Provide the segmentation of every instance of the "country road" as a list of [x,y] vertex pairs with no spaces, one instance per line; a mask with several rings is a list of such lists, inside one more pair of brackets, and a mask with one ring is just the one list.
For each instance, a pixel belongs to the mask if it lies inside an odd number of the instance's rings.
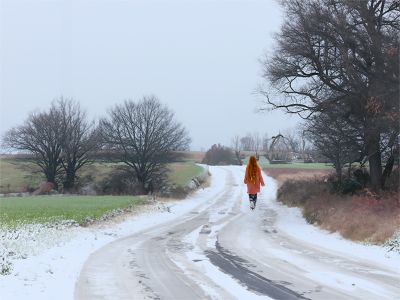
[[260,195],[256,209],[251,212],[248,206],[245,187],[242,182],[243,167],[211,167],[211,183],[215,188],[204,194],[199,205],[182,216],[148,228],[109,243],[89,256],[82,269],[76,284],[74,296],[79,300],[102,299],[282,299],[394,299],[400,295],[399,272],[392,268],[388,268],[364,257],[350,256],[340,250],[318,245],[318,241],[312,241],[290,234],[277,225],[279,213],[275,199],[276,185],[271,178],[266,178],[266,186]]

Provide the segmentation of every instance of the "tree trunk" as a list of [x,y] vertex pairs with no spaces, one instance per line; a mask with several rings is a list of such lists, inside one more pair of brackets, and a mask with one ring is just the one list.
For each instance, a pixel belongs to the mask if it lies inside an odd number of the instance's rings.
[[141,171],[140,169],[139,172],[142,171],[139,175],[137,172],[136,176],[137,182],[135,194],[136,193],[140,195],[144,195],[147,194],[146,183],[146,174],[144,174],[143,167]]
[[64,183],[63,182],[64,191],[70,191],[74,188],[75,182],[75,172],[71,171],[67,171],[66,173],[66,177]]
[[51,182],[53,185],[55,190],[59,189],[58,188],[58,185],[56,179],[56,171],[51,167],[53,166],[47,166],[47,170],[45,172],[47,182]]
[[370,133],[366,136],[366,147],[368,158],[369,164],[370,180],[371,186],[373,191],[377,192],[381,190],[382,180],[382,171],[381,158],[379,138],[379,133],[374,132]]
[[389,158],[386,164],[382,175],[381,184],[382,190],[385,186],[386,180],[390,175],[392,171],[394,164],[394,155],[392,154]]
[[348,171],[348,176],[347,174],[348,178],[351,178],[351,172],[352,164],[353,163],[349,162]]
[[394,166],[395,160],[395,158],[399,157],[399,146],[394,144],[398,143],[398,134],[396,133],[397,134],[392,134],[392,135],[388,144],[388,146],[391,150],[391,154],[386,163],[383,171],[382,178],[382,189],[384,189],[385,188],[386,180],[391,174]]
[[145,183],[140,181],[138,181],[137,189],[136,189],[135,193],[137,193],[139,195],[146,195],[148,192],[145,186]]
[[341,167],[337,167],[335,168],[338,179],[338,183],[341,184],[342,182],[342,169]]
[[240,165],[242,165],[242,162],[240,156],[240,151],[235,151],[235,155],[238,163]]
[[55,177],[52,173],[50,176],[47,176],[47,182],[51,182],[54,186],[54,189],[58,190],[56,189],[58,189],[58,185],[55,179]]

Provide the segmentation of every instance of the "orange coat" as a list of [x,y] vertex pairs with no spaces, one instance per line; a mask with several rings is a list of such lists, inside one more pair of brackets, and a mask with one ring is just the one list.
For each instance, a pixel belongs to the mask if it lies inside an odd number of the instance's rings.
[[244,181],[244,182],[247,186],[247,193],[250,194],[255,194],[260,192],[260,185],[264,186],[265,185],[264,182],[260,168],[258,168],[256,179],[255,183],[249,181],[247,175],[247,167],[246,169]]

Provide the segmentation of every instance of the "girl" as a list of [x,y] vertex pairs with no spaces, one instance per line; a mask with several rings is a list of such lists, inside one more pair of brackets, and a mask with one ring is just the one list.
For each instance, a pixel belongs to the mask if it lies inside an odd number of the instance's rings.
[[262,175],[261,170],[258,165],[255,156],[250,156],[250,158],[247,165],[244,180],[244,182],[247,186],[247,193],[249,194],[250,208],[253,209],[255,208],[257,199],[257,195],[260,191],[260,183],[263,187],[265,185],[264,182]]

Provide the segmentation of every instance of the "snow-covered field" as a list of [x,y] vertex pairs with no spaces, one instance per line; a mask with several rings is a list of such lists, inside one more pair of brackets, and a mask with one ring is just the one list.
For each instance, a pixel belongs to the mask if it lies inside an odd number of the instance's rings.
[[198,191],[194,197],[184,201],[161,202],[146,207],[119,223],[109,222],[103,225],[97,225],[86,228],[72,226],[60,226],[59,228],[37,225],[26,226],[17,232],[1,232],[1,252],[5,257],[9,252],[8,259],[13,264],[11,274],[0,277],[0,294],[2,299],[73,299],[74,287],[82,266],[90,254],[110,242],[117,239],[181,216],[189,211],[201,202],[202,194],[212,192],[212,189]]
[[[160,249],[176,268],[199,287],[199,291],[211,299],[219,299],[229,297],[244,299],[259,298],[270,299],[240,282],[240,277],[233,276],[213,261],[212,255],[205,255],[210,251],[216,251],[217,240],[222,246],[231,245],[229,250],[243,257],[258,247],[262,247],[254,257],[254,261],[260,264],[255,272],[263,266],[264,273],[274,269],[275,263],[281,262],[279,273],[269,272],[269,276],[279,278],[283,276],[296,278],[300,274],[292,274],[293,270],[289,266],[284,274],[286,264],[294,266],[300,270],[302,278],[294,285],[298,292],[304,282],[314,282],[328,290],[339,291],[342,295],[360,292],[367,294],[373,291],[370,300],[380,295],[388,300],[393,293],[386,290],[373,280],[380,276],[392,278],[394,273],[400,276],[400,255],[395,252],[388,252],[386,248],[359,244],[344,240],[338,234],[330,234],[306,223],[298,209],[285,207],[275,201],[276,191],[276,183],[269,177],[266,181],[266,187],[260,195],[259,205],[254,212],[249,211],[245,190],[241,181],[244,171],[243,167],[213,167],[210,187],[198,190],[186,200],[157,203],[129,216],[125,219],[85,228],[60,224],[59,228],[34,225],[13,233],[0,232],[2,238],[0,252],[10,258],[13,265],[10,275],[0,276],[0,299],[73,299],[77,281],[85,264],[94,252],[100,253],[103,246],[130,237],[137,242],[137,246],[132,246],[132,252],[140,245],[140,233],[144,232],[150,236],[157,235],[178,222],[192,226],[179,242],[185,246],[181,256],[172,253],[170,249]],[[246,226],[252,222],[259,225],[259,232],[251,231]],[[250,250],[246,246],[255,242],[251,239],[253,235],[257,242]],[[319,293],[314,290],[307,295],[312,298]],[[268,255],[263,256],[260,250],[264,249]],[[264,240],[260,240],[261,233],[266,234]],[[393,290],[400,290],[398,285],[393,286]],[[270,257],[275,261],[267,261]],[[358,271],[362,276],[356,276]],[[194,261],[199,264],[191,265]]]

